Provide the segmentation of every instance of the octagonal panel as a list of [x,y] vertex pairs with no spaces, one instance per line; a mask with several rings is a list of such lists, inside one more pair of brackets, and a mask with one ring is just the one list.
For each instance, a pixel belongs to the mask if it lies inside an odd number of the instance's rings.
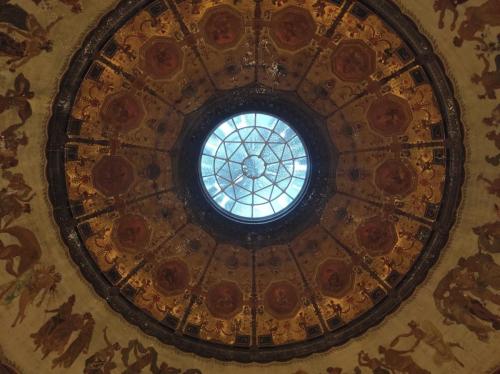
[[243,296],[242,292],[236,283],[228,281],[221,281],[210,288],[207,293],[206,302],[207,308],[214,317],[224,319],[229,319],[235,316],[242,310],[243,304]]
[[208,10],[201,21],[201,25],[200,27],[201,33],[208,44],[219,49],[227,49],[236,46],[243,36],[244,30],[244,22],[241,14],[236,11],[232,8],[228,6],[222,5]]
[[376,52],[372,49],[362,40],[349,40],[345,41],[342,41],[331,55],[332,67],[334,73],[342,80],[348,82],[359,82],[367,79],[375,72],[376,66]]
[[125,214],[119,218],[114,222],[112,234],[113,239],[121,250],[137,252],[137,251],[145,248],[149,242],[151,231],[146,219],[140,215],[136,214]]
[[166,295],[175,295],[183,293],[183,292],[189,284],[190,276],[188,267],[185,262],[179,259],[173,259],[161,263],[156,269],[154,275],[154,285],[160,292]]
[[362,222],[356,230],[356,235],[359,245],[365,249],[371,256],[379,256],[387,254],[393,249],[397,242],[398,238],[394,224],[394,223],[380,216],[376,216]]
[[316,274],[316,282],[320,290],[324,295],[337,298],[340,298],[344,296],[353,288],[355,276],[352,262],[346,259],[336,258],[335,259],[331,258],[320,264]]
[[414,190],[416,186],[417,176],[415,170],[409,165],[403,161],[398,159],[390,159],[385,161],[380,165],[377,168],[375,172],[375,183],[378,188],[388,195],[400,197],[406,196]]
[[292,51],[300,49],[308,45],[312,40],[314,36],[316,28],[316,25],[309,12],[302,8],[294,6],[290,6],[280,11],[276,12],[271,19],[271,36],[276,44],[281,48]]
[[113,155],[113,156],[106,155],[101,158],[94,166],[92,170],[92,180],[95,188],[103,194],[103,195],[111,197],[126,193],[134,181],[134,172],[133,167],[128,160],[120,156]]
[[300,299],[296,287],[287,281],[280,281],[270,284],[264,294],[264,304],[266,311],[278,319],[284,319],[293,317],[297,312],[300,305]]
[[154,37],[141,47],[140,54],[140,67],[150,76],[155,79],[169,79],[182,69],[183,61],[183,53],[178,44],[172,39],[161,37]]
[[412,112],[409,103],[405,100],[393,94],[389,94],[379,98],[372,103],[368,110],[367,119],[370,126],[374,131],[384,136],[394,136],[403,135],[412,121]]
[[123,91],[106,97],[100,112],[100,117],[104,122],[104,126],[117,133],[126,133],[139,127],[145,115],[145,111],[141,102],[132,92],[127,91]]

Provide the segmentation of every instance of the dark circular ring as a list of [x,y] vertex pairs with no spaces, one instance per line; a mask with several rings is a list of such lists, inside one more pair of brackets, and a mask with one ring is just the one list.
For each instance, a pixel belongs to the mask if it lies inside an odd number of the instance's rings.
[[[270,92],[261,87],[245,87],[245,88],[218,94],[197,111],[186,117],[184,129],[176,145],[175,153],[179,159],[173,162],[178,195],[185,201],[192,220],[202,227],[213,236],[226,242],[252,248],[275,244],[284,243],[314,222],[318,221],[326,201],[326,196],[334,190],[334,167],[336,160],[336,152],[328,137],[324,120],[311,110],[294,94],[274,91]],[[200,153],[207,136],[219,123],[236,114],[246,112],[259,112],[276,116],[288,123],[299,134],[307,149],[314,149],[314,152],[309,152],[310,168],[308,180],[302,194],[291,207],[275,218],[262,225],[250,224],[230,218],[218,209],[214,209],[203,187],[198,173]]]
[[139,11],[145,9],[154,13],[161,0],[122,0],[112,11],[105,15],[83,42],[82,46],[74,55],[61,81],[58,93],[54,100],[51,117],[48,124],[48,140],[46,148],[47,165],[46,173],[49,184],[49,196],[53,206],[55,218],[73,261],[78,265],[82,273],[100,296],[106,299],[112,308],[123,315],[129,322],[140,327],[145,333],[156,337],[164,343],[173,345],[182,350],[192,352],[204,357],[214,357],[225,361],[258,362],[283,361],[325,351],[363,333],[380,322],[414,292],[416,286],[422,282],[448,240],[450,229],[454,223],[461,196],[464,173],[465,150],[463,144],[463,131],[458,104],[443,64],[433,51],[431,43],[421,34],[413,21],[402,13],[400,9],[390,0],[358,0],[361,18],[364,12],[373,12],[383,19],[405,41],[432,84],[443,118],[443,137],[445,141],[446,152],[445,159],[447,172],[445,184],[446,195],[439,208],[434,226],[423,238],[425,246],[417,261],[405,277],[390,293],[381,298],[373,308],[354,321],[322,336],[297,344],[251,349],[204,342],[191,337],[178,335],[167,324],[157,321],[129,302],[102,274],[87,251],[78,231],[68,200],[64,171],[66,135],[66,129],[71,120],[70,113],[77,94],[82,77],[86,74],[98,53],[115,32]]
[[[304,151],[306,155],[308,169],[300,192],[289,205],[280,211],[261,218],[245,217],[241,217],[230,212],[220,207],[213,199],[203,182],[202,183],[203,176],[200,165],[202,161],[202,152],[199,152],[198,162],[199,176],[203,191],[206,197],[219,212],[231,220],[247,224],[266,224],[277,220],[290,212],[299,204],[307,190],[308,184],[310,177],[310,170],[311,166],[309,160],[310,155],[301,135],[292,127],[292,129],[304,147]],[[261,177],[265,174],[268,165],[260,156],[250,155],[241,162],[243,174],[252,179],[256,179]],[[202,147],[196,147],[201,150],[204,150],[215,128],[223,123],[228,121],[241,115],[252,114],[258,115],[263,114],[273,116],[276,120],[283,121],[283,118],[276,115],[272,109],[268,111],[264,110],[252,111],[236,112],[232,115],[224,119],[221,123],[217,123],[205,137]],[[256,157],[264,169],[257,175],[252,175],[247,170],[246,162]],[[317,128],[316,126],[309,126],[312,131]],[[242,139],[242,143],[247,142]],[[291,124],[286,123],[287,127]],[[180,149],[184,149],[181,145]],[[286,142],[284,138],[281,139]]]

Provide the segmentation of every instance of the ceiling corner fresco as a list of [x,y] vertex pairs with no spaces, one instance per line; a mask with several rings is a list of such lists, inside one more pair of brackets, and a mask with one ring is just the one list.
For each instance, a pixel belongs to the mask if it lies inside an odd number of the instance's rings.
[[[500,373],[500,174],[500,103],[500,0],[426,0],[422,2],[358,0],[142,0],[136,2],[81,0],[2,0],[0,8],[0,373],[251,373],[272,371],[278,374],[415,373]],[[228,118],[255,111],[275,115],[297,131],[310,155],[311,174],[300,200],[282,218],[256,225],[233,221],[211,209],[198,179],[199,153],[209,133]],[[289,173],[282,159],[276,173]],[[231,166],[229,155],[220,164]]]

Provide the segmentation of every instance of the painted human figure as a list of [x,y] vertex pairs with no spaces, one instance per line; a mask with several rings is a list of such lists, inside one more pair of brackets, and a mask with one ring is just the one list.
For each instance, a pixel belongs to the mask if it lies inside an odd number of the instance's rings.
[[[500,150],[500,132],[496,132],[494,129],[486,134],[486,138],[494,143],[496,148]],[[500,153],[496,154],[498,155],[490,156],[486,156],[485,158],[487,162],[494,166],[496,166],[500,165]]]
[[54,329],[45,340],[45,343],[42,347],[42,351],[43,355],[42,359],[45,359],[51,352],[55,352],[60,355],[62,355],[69,340],[73,332],[75,332],[83,328],[85,320],[85,317],[80,314],[74,314],[66,315],[60,323],[56,325]]
[[[31,230],[24,227],[16,226],[13,226],[0,229],[0,238],[5,235],[8,235],[13,238],[17,239],[17,243],[9,244],[4,244],[0,239],[0,260],[6,260],[5,271],[16,278],[20,276],[32,268],[40,260],[41,254],[41,249],[38,240]],[[15,268],[15,260],[17,263],[17,268]],[[0,203],[3,200],[0,195]]]
[[378,352],[384,356],[382,362],[388,367],[396,372],[407,374],[431,374],[428,370],[421,368],[413,359],[408,353],[412,353],[414,350],[405,350],[401,351],[390,348],[386,348],[382,346],[379,346]]
[[326,369],[326,373],[329,374],[342,374],[343,369],[338,367],[329,367]]
[[19,173],[14,173],[10,171],[3,171],[2,176],[4,180],[8,181],[7,190],[14,191],[19,199],[26,202],[31,200],[34,195],[32,193],[32,188],[25,182],[23,174]]
[[[480,290],[489,287],[497,291],[500,291],[500,265],[496,263],[491,255],[483,253],[478,253],[478,254],[465,258],[460,258],[458,262],[459,266],[468,270],[469,272],[474,274],[474,278],[476,281],[477,288]],[[490,300],[500,306],[500,295],[497,297],[491,297]],[[479,297],[481,292],[474,293],[474,289],[472,293]]]
[[[130,341],[128,347],[122,349],[122,361],[126,368],[123,374],[134,374],[141,373],[143,369],[149,366],[152,372],[158,371],[157,362],[158,354],[155,349],[151,347],[145,348],[139,341],[135,339]],[[131,352],[133,353],[136,362],[129,363]]]
[[500,177],[495,178],[497,179],[492,180],[488,178],[484,177],[484,175],[483,174],[479,174],[477,178],[478,181],[482,181],[487,183],[487,189],[488,193],[494,195],[498,197],[500,197]]
[[3,133],[16,130],[19,126],[23,125],[32,114],[32,109],[29,100],[33,98],[34,94],[30,89],[30,83],[21,72],[15,79],[14,84],[14,89],[7,89],[4,95],[0,95],[0,114],[10,109],[16,109],[21,122],[12,126],[1,132]]
[[465,20],[460,25],[458,31],[458,36],[454,38],[453,43],[454,41],[455,46],[460,47],[464,41],[476,41],[483,45],[487,43],[479,36],[476,35],[485,29],[486,26],[500,26],[500,0],[487,0],[486,2],[478,6],[472,7],[467,7],[465,13]]
[[15,327],[17,323],[21,324],[26,316],[25,313],[28,306],[34,303],[37,297],[41,294],[40,300],[36,303],[36,307],[40,307],[49,292],[54,292],[58,284],[62,279],[60,274],[55,271],[55,267],[53,265],[48,267],[43,266],[35,267],[32,274],[27,283],[23,288],[19,297],[19,304],[18,313],[11,327]]
[[165,282],[165,289],[170,290],[174,290],[178,288],[179,283],[179,279],[178,270],[176,266],[173,266],[166,268],[164,272],[162,274],[162,281]]
[[480,251],[491,253],[500,253],[500,221],[496,221],[491,223],[487,223],[473,228],[473,232],[478,236],[478,247]]
[[[79,13],[82,11],[82,7],[80,3],[80,0],[59,0],[59,2],[65,5],[70,7],[70,10],[74,13]],[[43,0],[31,0],[37,5],[38,5],[42,4]]]
[[389,105],[386,110],[378,114],[375,119],[377,123],[379,128],[388,131],[395,129],[401,128],[401,123],[405,121],[405,115],[400,108],[393,105]]
[[231,311],[236,308],[235,307],[235,301],[233,297],[233,295],[230,290],[226,288],[222,288],[215,303],[215,305],[218,310],[225,311]]
[[371,369],[373,374],[393,374],[393,371],[386,367],[382,362],[382,361],[376,358],[371,358],[368,354],[361,350],[358,354],[358,363],[360,367],[366,367],[370,369]]
[[496,148],[499,149],[500,149],[500,133],[498,133],[495,131],[491,131],[486,134],[486,138],[489,140],[494,142]]
[[52,369],[58,367],[62,367],[67,368],[71,367],[77,358],[83,353],[85,354],[88,353],[89,346],[92,338],[95,322],[91,314],[86,312],[83,316],[84,323],[79,333],[79,334],[63,353],[52,361]]
[[467,303],[468,301],[467,307],[471,314],[484,321],[491,323],[492,327],[496,330],[500,330],[500,315],[495,314],[488,309],[484,304],[484,303],[476,299],[472,298],[467,298]]
[[434,8],[435,12],[439,12],[439,21],[438,26],[440,29],[444,28],[444,18],[448,10],[452,12],[453,16],[453,20],[450,28],[452,31],[455,29],[457,20],[459,15],[457,8],[458,6],[467,2],[469,0],[434,0]]
[[287,289],[279,288],[275,288],[273,292],[273,294],[275,301],[278,306],[285,307],[285,308],[290,306],[293,301],[289,300],[289,296],[286,290]]
[[33,199],[34,195],[30,186],[25,183],[23,174],[19,173],[13,173],[7,169],[2,172],[2,178],[8,182],[7,187],[0,190],[0,230],[7,227],[24,213],[30,212],[31,208],[29,202]]
[[59,325],[65,321],[71,314],[76,300],[75,295],[71,295],[66,302],[63,303],[59,308],[52,310],[46,310],[45,313],[54,313],[56,314],[43,324],[37,332],[30,335],[31,338],[33,338],[35,345],[35,352],[41,347],[43,348],[46,344],[51,335],[57,327]]
[[224,13],[219,13],[213,16],[213,20],[208,28],[208,32],[210,32],[212,40],[219,45],[224,45],[233,42],[236,37],[233,30],[234,26],[232,22],[232,18]]
[[484,68],[481,74],[474,74],[470,80],[475,84],[480,84],[484,87],[485,93],[477,96],[481,99],[497,99],[496,90],[500,89],[500,55],[495,56],[495,69],[490,70],[490,63],[488,59],[482,54],[478,56],[484,63]]
[[66,5],[70,7],[71,11],[74,13],[79,13],[82,11],[82,7],[80,3],[80,0],[59,0],[61,3]]
[[0,167],[3,171],[17,166],[19,162],[17,158],[17,151],[19,146],[27,145],[28,139],[25,133],[20,134],[16,131],[19,125],[14,125],[9,127],[5,130],[0,133]]
[[450,324],[456,323],[465,325],[470,331],[474,332],[479,339],[484,341],[488,339],[489,333],[495,330],[500,330],[500,317],[489,310],[485,304],[481,301],[481,297],[485,297],[498,303],[498,296],[487,289],[482,285],[478,284],[477,279],[475,274],[459,264],[459,266],[449,271],[447,275],[440,281],[434,292],[435,305],[445,318],[443,323]]
[[19,372],[15,369],[6,363],[0,362],[0,373],[5,374],[19,374]]
[[10,0],[0,0],[0,56],[8,57],[7,63],[9,70],[14,71],[44,51],[48,52],[52,51],[52,42],[48,37],[49,32],[63,17],[58,17],[55,21],[51,22],[47,27],[43,27],[34,16],[28,13],[18,5],[10,4]]
[[[0,95],[0,114],[13,109],[17,111],[20,122],[9,125],[0,132],[0,168],[4,170],[17,166],[18,162],[17,157],[17,150],[20,145],[26,145],[28,141],[26,134],[18,132],[19,128],[24,125],[27,120],[31,117],[32,113],[31,105],[29,100],[33,98],[34,94],[30,89],[30,82],[25,78],[23,74],[19,74],[15,79],[14,88],[6,91],[4,95]],[[0,31],[0,56],[2,48],[2,32]],[[1,31],[1,12],[2,6],[0,2],[0,29]]]
[[344,49],[337,58],[337,68],[344,74],[348,76],[361,76],[366,75],[367,68],[367,61],[365,60],[365,56],[357,49],[355,48],[353,49]]
[[115,352],[119,351],[122,348],[118,342],[112,343],[109,340],[107,336],[107,328],[103,329],[104,338],[106,346],[91,356],[85,361],[85,365],[84,374],[108,374],[117,367],[116,363],[114,361]]
[[31,213],[31,207],[29,203],[33,196],[24,197],[20,196],[16,193],[12,193],[6,189],[0,189],[0,229],[6,229],[18,218],[25,213]]
[[500,125],[500,104],[498,104],[492,111],[491,116],[483,119],[483,123],[487,126],[492,127],[499,127]]
[[296,16],[292,16],[288,19],[286,19],[281,22],[281,28],[278,33],[280,38],[288,44],[293,45],[297,44],[300,41],[307,35],[308,27],[304,20]]
[[410,321],[408,325],[410,329],[409,333],[400,334],[391,342],[390,346],[393,347],[397,345],[402,338],[411,337],[416,338],[412,349],[414,349],[422,342],[423,342],[434,350],[434,361],[439,365],[444,362],[453,361],[457,362],[460,366],[464,366],[462,362],[455,355],[452,350],[453,347],[457,347],[463,350],[463,348],[459,343],[451,342],[445,342],[442,334],[431,322],[425,321],[420,325],[414,321]]

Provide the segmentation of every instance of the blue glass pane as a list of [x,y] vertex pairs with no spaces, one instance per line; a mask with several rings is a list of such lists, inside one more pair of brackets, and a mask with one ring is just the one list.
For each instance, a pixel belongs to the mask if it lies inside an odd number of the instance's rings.
[[300,195],[305,186],[308,174],[309,162],[307,152],[300,137],[288,124],[276,117],[261,113],[246,113],[226,120],[212,131],[205,142],[200,160],[200,172],[205,190],[212,199],[214,204],[231,216],[257,222],[265,218],[273,218],[291,206]]

